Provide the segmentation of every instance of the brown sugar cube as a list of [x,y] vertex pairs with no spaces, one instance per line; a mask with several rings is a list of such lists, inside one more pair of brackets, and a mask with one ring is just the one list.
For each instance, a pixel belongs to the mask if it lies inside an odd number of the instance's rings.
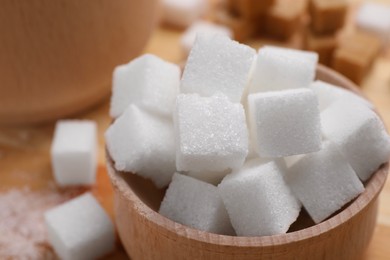
[[304,10],[304,5],[300,1],[278,0],[275,5],[271,7],[269,11],[266,15],[265,26],[265,30],[268,35],[275,37],[282,40],[285,40],[291,37],[299,28],[301,24],[301,17]]
[[213,19],[216,23],[224,25],[228,27],[232,30],[234,39],[240,42],[245,41],[255,35],[257,31],[256,24],[251,22],[250,20],[244,19],[241,17],[236,16],[231,13],[225,8],[224,9],[222,5],[221,8],[217,8],[213,14],[212,21]]
[[360,83],[369,70],[372,64],[377,56],[379,52],[381,47],[381,43],[380,39],[375,36],[368,33],[358,31],[358,32],[343,35],[340,39],[339,47],[336,51],[333,60],[332,67],[356,83]]
[[244,17],[248,19],[254,18],[258,16],[258,15],[265,14],[272,5],[274,4],[274,0],[228,0],[228,7],[231,12],[235,13],[240,16]]
[[324,35],[318,35],[314,34],[309,30],[307,30],[305,36],[305,43],[304,41],[305,46],[304,48],[309,51],[313,51],[318,53],[319,55],[319,62],[322,64],[329,66],[331,65],[333,54],[338,44],[337,41],[336,36],[332,34]]
[[332,33],[336,31],[341,28],[344,24],[346,14],[348,6],[346,0],[309,0],[309,9],[311,20],[311,27],[314,32],[318,34],[325,33]]

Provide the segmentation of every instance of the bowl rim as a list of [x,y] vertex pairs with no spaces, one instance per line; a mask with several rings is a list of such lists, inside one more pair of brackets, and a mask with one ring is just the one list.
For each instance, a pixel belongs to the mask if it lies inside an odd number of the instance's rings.
[[[132,203],[137,212],[149,221],[163,230],[184,238],[197,241],[202,243],[235,247],[262,247],[284,245],[305,240],[328,232],[353,218],[361,212],[371,201],[377,197],[385,184],[389,168],[389,162],[384,163],[371,177],[365,184],[365,189],[352,203],[339,213],[320,223],[307,228],[287,233],[268,236],[256,236],[252,237],[238,236],[231,236],[216,234],[192,228],[169,219],[160,214],[145,204],[131,188],[114,167],[113,163],[106,146],[106,150],[107,171],[113,186],[126,200]],[[335,81],[342,83],[341,86],[350,90],[366,98],[353,82],[349,80],[340,74],[322,65],[317,65],[317,72],[330,76]]]

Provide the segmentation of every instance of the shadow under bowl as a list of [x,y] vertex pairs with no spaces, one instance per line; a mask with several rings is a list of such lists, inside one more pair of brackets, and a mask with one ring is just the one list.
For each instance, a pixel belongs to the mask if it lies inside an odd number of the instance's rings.
[[[165,193],[165,189],[160,190],[155,187],[152,182],[133,174],[116,171],[112,160],[107,151],[107,163],[108,173],[114,189],[114,209],[117,228],[124,247],[132,259],[294,259],[356,259],[361,257],[370,242],[376,223],[378,208],[378,196],[383,187],[387,177],[389,164],[382,165],[365,184],[365,191],[354,200],[326,220],[316,226],[303,209],[298,219],[286,234],[257,237],[241,237],[220,235],[194,229],[166,218],[158,213],[159,207]],[[354,83],[334,71],[323,66],[319,65],[316,72],[316,78],[345,88],[362,95]]]

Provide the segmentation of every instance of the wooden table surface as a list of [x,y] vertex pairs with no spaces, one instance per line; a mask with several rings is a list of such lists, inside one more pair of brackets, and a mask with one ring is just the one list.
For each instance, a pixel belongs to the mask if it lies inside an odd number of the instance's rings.
[[[0,127],[0,193],[15,188],[19,188],[27,186],[34,190],[41,190],[53,185],[53,180],[51,168],[49,151],[52,139],[54,122],[38,126],[24,127]],[[376,61],[369,75],[362,84],[362,90],[374,104],[383,118],[386,125],[390,130],[390,51],[385,51]],[[97,183],[91,189],[112,218],[113,217],[112,190],[105,170],[104,145],[103,135],[110,122],[108,115],[109,98],[105,102],[75,117],[95,120],[98,124],[99,140],[99,162]],[[390,259],[390,180],[389,178],[380,196],[380,203],[378,221],[372,241],[363,259]],[[182,62],[179,41],[181,31],[168,28],[158,28],[154,33],[144,52],[152,53],[173,62]],[[116,253],[112,255],[107,259],[127,259],[125,253],[119,248]],[[248,43],[256,48],[265,42],[257,40]],[[293,39],[288,45],[299,46],[299,39]]]

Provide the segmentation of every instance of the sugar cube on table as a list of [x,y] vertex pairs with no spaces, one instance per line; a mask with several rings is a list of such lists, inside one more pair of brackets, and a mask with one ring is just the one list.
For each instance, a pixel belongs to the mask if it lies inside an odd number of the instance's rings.
[[338,146],[340,150],[361,180],[366,181],[379,167],[383,163],[389,161],[390,155],[390,139],[384,128],[383,124],[375,112],[360,103],[348,103],[341,100],[332,104],[321,113],[321,122],[323,135]]
[[146,112],[134,105],[130,105],[120,117],[118,117],[105,133],[105,137],[108,151],[115,164],[115,170],[131,172],[152,180],[158,188],[168,185],[175,170],[175,143],[173,126],[173,122],[169,119]]
[[84,260],[97,259],[102,257],[114,250],[115,246],[115,228],[109,217],[91,193],[87,193],[78,197],[45,212],[45,222],[50,243],[59,257],[65,260]]
[[215,186],[187,176],[175,173],[169,186],[159,209],[159,213],[168,218],[179,223],[201,230],[219,234],[230,235],[234,235],[234,231],[232,227],[224,205],[218,191],[217,187]]
[[232,168],[237,168],[241,167],[248,152],[248,136],[244,110],[241,104],[230,102],[226,96],[222,95],[218,95],[210,97],[201,97],[196,94],[180,94],[177,98],[174,114],[174,120],[176,140],[176,166],[178,171],[213,171],[217,172]]
[[311,88],[317,95],[319,103],[319,107],[320,111],[323,111],[333,103],[339,100],[342,100],[347,103],[353,102],[357,102],[362,104],[372,109],[373,108],[373,104],[364,98],[353,92],[343,88],[318,80],[312,83]]
[[299,160],[290,168],[285,176],[286,181],[293,193],[302,203],[304,207],[315,222],[319,223],[327,218],[357,196],[364,191],[364,187],[350,165],[335,145],[328,141],[323,143],[323,147],[320,151],[313,153],[309,153]]
[[242,17],[245,19],[249,20],[257,18],[259,16],[261,16],[268,12],[272,6],[274,4],[275,0],[263,0],[259,1],[253,0],[228,0],[227,3],[229,10],[230,11],[237,14],[237,15]]
[[176,65],[165,61],[156,56],[149,54],[145,54],[131,61],[127,64],[121,65],[115,68],[113,75],[113,91],[111,101],[110,113],[111,117],[115,118],[121,115],[126,108],[131,104],[133,104],[153,112],[170,117],[173,109],[175,98],[179,91],[180,79],[180,68]]
[[255,147],[259,156],[264,157],[282,157],[318,151],[321,146],[321,134],[320,115],[317,98],[314,92],[309,89],[293,89],[281,91],[263,92],[248,95],[249,111],[249,121],[252,137],[254,137]]
[[232,39],[233,35],[233,34],[230,28],[226,26],[220,25],[206,21],[196,21],[185,31],[181,38],[181,46],[185,54],[188,55],[195,41],[196,37],[197,34],[200,33],[217,34],[226,36]]
[[375,34],[382,39],[383,44],[388,44],[390,39],[390,5],[383,4],[379,3],[369,2],[365,2],[359,9],[356,16],[356,23],[358,28],[362,29]]
[[309,0],[309,11],[311,20],[310,24],[313,31],[318,34],[326,34],[333,33],[342,28],[344,24],[348,6],[347,0]]
[[318,57],[315,53],[310,52],[287,50],[282,48],[270,47],[263,48],[260,48],[258,53],[257,60],[252,79],[249,86],[249,93],[272,91],[297,88],[308,88],[314,79],[316,66]]
[[238,236],[263,236],[286,233],[290,226],[297,218],[301,209],[301,205],[293,195],[283,179],[283,174],[282,170],[278,164],[274,162],[263,163],[262,160],[255,159],[247,162],[241,169],[237,170],[226,176],[218,187],[220,193],[229,215],[232,224]]
[[306,50],[318,53],[319,59],[319,63],[326,65],[326,66],[330,66],[332,61],[333,55],[335,50],[338,45],[336,34],[324,34],[318,35],[314,33],[309,29],[307,29],[305,34],[304,41],[304,45]]
[[181,82],[181,93],[196,93],[202,96],[211,96],[218,93],[222,93],[229,97],[232,102],[240,102],[244,90],[249,80],[251,67],[255,57],[255,50],[247,46],[234,41],[225,36],[214,34],[201,33],[197,35],[194,45],[189,55],[187,63],[184,70]]
[[97,127],[95,122],[90,120],[59,120],[56,124],[54,138],[51,147],[52,166],[56,183],[61,186],[76,185],[90,185],[94,183],[96,178],[97,150]]
[[208,1],[206,0],[162,0],[161,3],[162,16],[162,20],[167,24],[179,27],[187,27],[189,26],[198,19],[205,13],[207,9]]

